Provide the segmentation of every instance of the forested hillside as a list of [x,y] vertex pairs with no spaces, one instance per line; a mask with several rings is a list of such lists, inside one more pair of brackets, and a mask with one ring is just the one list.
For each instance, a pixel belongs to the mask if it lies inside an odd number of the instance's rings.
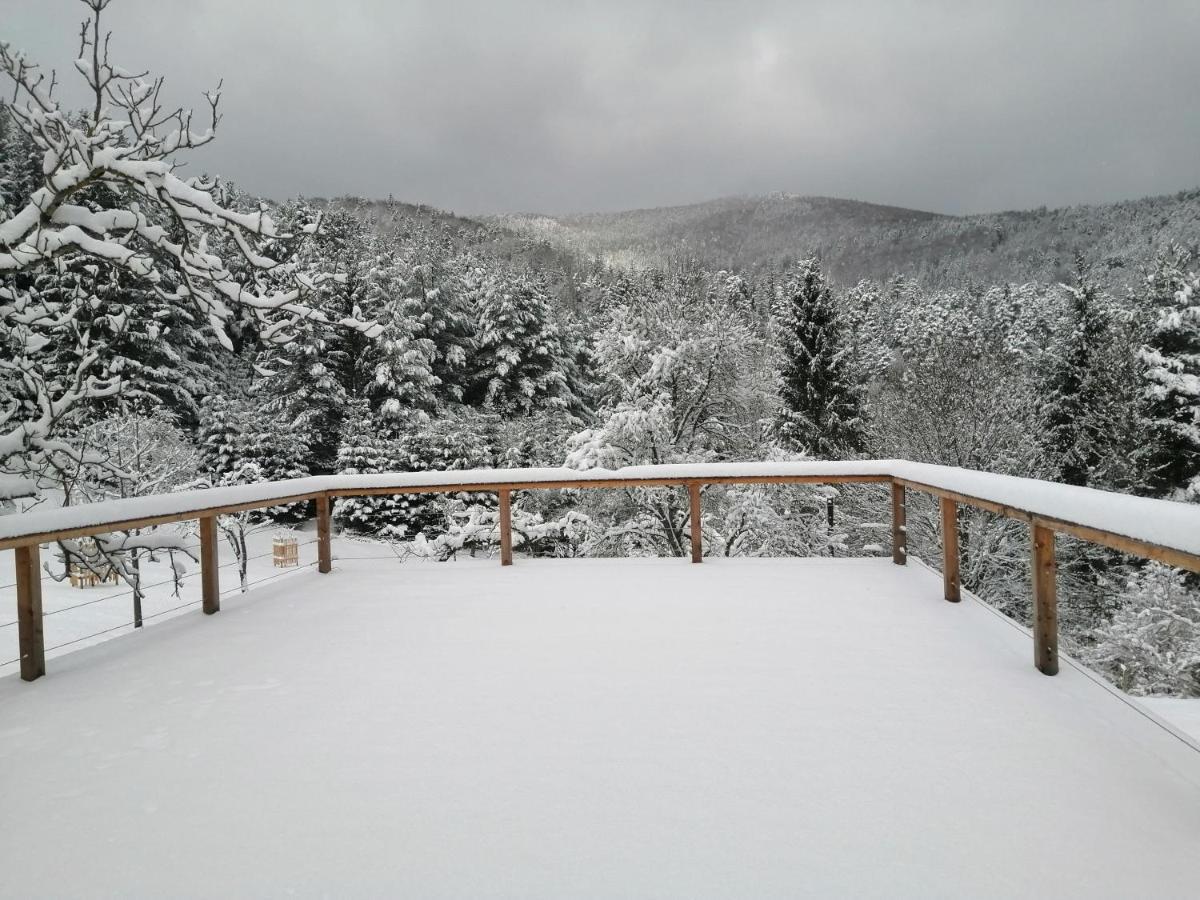
[[1136,280],[1140,263],[1157,248],[1174,242],[1195,252],[1200,231],[1200,189],[1106,205],[1020,211],[957,217],[846,200],[778,194],[761,197],[728,198],[688,206],[575,216],[506,216],[497,219],[515,230],[625,266],[655,265],[693,259],[713,269],[777,270],[805,256],[818,257],[833,280],[846,286],[864,278],[883,279],[899,273],[933,287],[973,280],[979,283],[1063,279],[1069,276],[1077,252],[1105,268],[1105,280],[1126,288]]
[[[1200,315],[1196,192],[1109,206],[954,218],[856,203],[780,196],[614,216],[478,221],[392,201],[304,200],[270,203],[201,177],[183,178],[173,163],[213,137],[160,110],[153,86],[106,64],[81,71],[102,102],[78,113],[49,100],[23,59],[0,47],[18,98],[0,109],[0,493],[8,509],[321,473],[547,465],[593,466],[804,457],[900,457],[1200,502]],[[1200,592],[1179,573],[1064,541],[1061,550],[1061,612],[1066,642],[1130,690],[1200,695]],[[705,547],[733,555],[836,555],[882,553],[884,498],[874,488],[718,488],[705,494]],[[532,554],[682,555],[687,544],[687,499],[663,488],[520,497],[513,514],[519,549]],[[347,498],[334,511],[342,529],[396,541],[402,552],[447,557],[494,546],[496,515],[491,497]],[[1029,618],[1025,527],[976,511],[962,512],[963,582],[1017,618]],[[63,578],[69,565],[113,567],[137,591],[144,555],[187,552],[177,537],[144,533],[60,544],[52,575]],[[938,511],[917,505],[910,511],[911,549],[934,556]],[[245,513],[221,521],[232,549],[245,556],[245,531],[261,524]],[[272,517],[293,521],[309,511],[280,507]],[[149,122],[178,124],[160,135]]]

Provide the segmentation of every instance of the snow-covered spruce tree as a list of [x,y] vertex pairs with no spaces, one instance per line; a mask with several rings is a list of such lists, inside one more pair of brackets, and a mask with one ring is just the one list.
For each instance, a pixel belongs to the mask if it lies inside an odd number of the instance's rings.
[[1121,402],[1133,399],[1122,395],[1120,377],[1129,367],[1120,367],[1113,329],[1111,300],[1101,292],[1081,255],[1076,255],[1074,283],[1060,285],[1066,307],[1062,329],[1063,335],[1050,352],[1044,378],[1042,410],[1047,451],[1057,466],[1059,479],[1065,483],[1085,486],[1101,480],[1113,454],[1130,448],[1118,448],[1114,442],[1121,434],[1118,425],[1122,417]]
[[424,288],[408,284],[412,269],[393,254],[385,254],[372,261],[363,279],[365,295],[364,306],[379,324],[379,331],[363,357],[365,394],[378,418],[384,422],[406,423],[415,412],[419,418],[433,410],[437,403],[438,378],[432,372],[437,349],[434,341],[424,336],[423,314],[425,305]]
[[[337,456],[336,472],[340,475],[372,474],[397,470],[395,463],[397,452],[394,439],[383,434],[376,428],[368,405],[365,400],[354,400],[349,404]],[[346,530],[387,539],[402,539],[407,532],[402,496],[377,496],[338,498],[334,506],[334,519]]]
[[[315,280],[295,271],[286,257],[265,255],[264,242],[284,239],[264,210],[243,214],[220,205],[213,182],[176,175],[179,158],[213,139],[220,93],[208,93],[209,128],[194,132],[192,112],[164,107],[161,102],[162,80],[128,72],[110,63],[100,17],[111,0],[82,0],[92,15],[84,24],[76,66],[86,85],[91,102],[80,118],[68,114],[53,96],[54,81],[6,43],[0,43],[0,69],[16,86],[5,115],[30,139],[43,158],[41,182],[23,203],[4,207],[0,226],[0,378],[10,388],[0,400],[0,484],[6,496],[37,489],[36,478],[45,477],[53,456],[79,457],[58,432],[60,424],[82,403],[119,392],[120,377],[103,378],[96,372],[111,349],[102,341],[81,351],[68,372],[47,371],[47,350],[90,305],[93,298],[78,292],[64,299],[43,297],[33,282],[39,273],[69,264],[70,258],[87,257],[97,268],[116,267],[145,282],[161,303],[188,303],[226,346],[231,346],[227,329],[238,315],[255,319],[262,339],[284,342],[297,321],[326,317],[302,302]],[[290,274],[286,287],[265,290],[252,278],[236,278],[213,248],[223,237],[254,273],[273,272],[278,279]],[[89,202],[96,192],[105,192],[113,202]]]
[[[283,345],[267,345],[256,357],[256,390],[267,410],[303,436],[310,450],[304,465],[314,473],[329,473],[336,469],[336,457],[348,398],[362,395],[370,383],[368,356],[374,343],[371,338],[357,330],[341,328],[324,321],[307,320],[296,325],[294,339]],[[306,273],[336,272],[340,277],[326,280],[314,288],[311,302],[333,319],[371,317],[371,310],[364,311],[367,300],[367,274],[377,250],[377,241],[363,224],[339,209],[323,215],[303,200],[287,204],[280,212],[281,226],[297,232],[319,221],[322,229],[303,244],[296,255],[296,266]]]
[[1147,281],[1151,299],[1158,310],[1157,318],[1141,352],[1145,383],[1141,412],[1147,434],[1144,458],[1145,486],[1153,495],[1182,500],[1200,501],[1200,279],[1185,270],[1191,258],[1176,250],[1158,257]]
[[490,279],[484,264],[472,255],[457,249],[444,233],[419,222],[398,240],[398,255],[407,263],[405,299],[409,310],[419,318],[422,337],[433,342],[434,348],[431,370],[436,382],[438,399],[443,403],[461,403],[471,387],[475,375],[471,363],[475,351],[477,327],[476,310],[483,289]]
[[[363,474],[461,469],[491,466],[495,460],[481,430],[470,413],[463,417],[448,415],[435,420],[414,416],[405,424],[382,420],[372,412],[366,402],[354,401],[347,420],[338,458],[338,472],[342,474]],[[495,497],[458,494],[447,496],[407,495],[338,498],[334,512],[335,517],[347,530],[388,539],[411,539],[421,533],[436,535],[448,527],[447,502],[455,499],[493,505]]]
[[[252,469],[256,480],[276,481],[303,477],[310,474],[305,465],[308,449],[304,434],[250,399],[212,396],[204,400],[198,433],[200,474],[214,484],[236,484],[251,483],[246,474]],[[250,517],[268,517],[278,521],[294,521],[305,513],[305,504],[292,504],[273,508]]]
[[478,330],[473,358],[474,383],[464,400],[469,404],[511,414],[526,414],[542,405],[568,409],[576,402],[564,373],[565,350],[560,330],[551,317],[548,300],[540,285],[528,277],[515,274],[487,281],[480,292],[477,310]]
[[781,404],[778,426],[779,435],[787,445],[821,457],[836,458],[859,452],[863,441],[861,389],[854,381],[847,356],[837,307],[817,261],[809,258],[797,264],[790,273],[776,307],[775,330],[781,353],[779,393]]
[[18,125],[6,106],[0,103],[0,219],[7,215],[6,211],[21,207],[40,185],[42,177],[41,155],[32,140]]
[[[221,487],[297,478],[309,474],[304,464],[309,452],[303,436],[263,408],[246,399],[212,396],[204,400],[198,432],[199,477],[207,485]],[[303,518],[308,512],[306,503],[295,503],[259,510],[247,511],[219,517],[218,524],[235,555],[242,591],[247,587],[248,535],[269,522],[293,522]]]
[[1200,594],[1180,572],[1158,563],[1151,563],[1131,577],[1119,601],[1119,609],[1110,621],[1098,628],[1093,636],[1096,643],[1082,651],[1083,660],[1106,675],[1121,689],[1136,695],[1163,694],[1200,698]]

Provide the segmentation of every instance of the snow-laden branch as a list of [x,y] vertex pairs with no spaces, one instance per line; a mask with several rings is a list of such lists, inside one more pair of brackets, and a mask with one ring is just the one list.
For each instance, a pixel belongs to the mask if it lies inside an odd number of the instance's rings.
[[[110,0],[82,0],[92,13],[81,28],[79,57],[74,64],[94,101],[82,121],[71,115],[53,97],[53,80],[7,43],[0,42],[0,69],[14,82],[14,99],[6,106],[14,121],[43,153],[43,185],[0,223],[0,274],[26,272],[67,254],[82,254],[118,266],[156,286],[164,298],[192,301],[207,318],[222,339],[240,309],[261,321],[261,333],[270,341],[287,342],[293,326],[306,319],[328,322],[323,313],[306,305],[303,298],[330,276],[302,276],[288,260],[267,253],[266,244],[290,252],[296,237],[280,232],[264,208],[246,213],[224,207],[214,196],[216,183],[176,175],[179,155],[213,141],[219,119],[220,88],[205,94],[209,118],[204,130],[193,129],[194,112],[162,105],[162,78],[147,80],[146,73],[133,74],[109,62],[108,37],[101,32],[100,17]],[[273,273],[274,290],[237,278],[221,255],[209,247],[219,238],[255,273]],[[78,199],[102,187],[121,200],[118,208],[102,209]],[[342,318],[336,324],[375,332],[373,324]]]

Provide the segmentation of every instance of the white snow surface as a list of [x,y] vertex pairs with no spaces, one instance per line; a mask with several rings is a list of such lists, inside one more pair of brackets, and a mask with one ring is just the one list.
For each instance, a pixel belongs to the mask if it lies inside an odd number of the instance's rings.
[[1150,697],[1138,697],[1137,701],[1153,713],[1192,738],[1200,747],[1200,698],[1185,698],[1154,696]]
[[607,479],[688,479],[789,476],[817,477],[847,475],[896,477],[1020,509],[1031,514],[1106,531],[1193,554],[1200,554],[1200,505],[1146,498],[1037,480],[899,460],[864,460],[860,461],[799,461],[687,464],[580,470],[559,467],[461,470],[320,476],[254,485],[213,488],[68,507],[37,509],[0,517],[0,540],[75,528],[88,528],[115,522],[197,511],[216,506],[250,503],[329,490],[392,487],[403,488],[471,484],[570,482],[582,484]]
[[281,896],[542,897],[1194,897],[1200,821],[1200,752],[1071,665],[1051,679],[1034,670],[1029,636],[972,599],[946,604],[935,572],[873,560],[630,560],[520,560],[510,569],[485,560],[439,564],[341,560],[329,576],[309,570],[227,599],[216,616],[193,614],[65,656],[36,683],[0,678],[0,896],[274,897]]

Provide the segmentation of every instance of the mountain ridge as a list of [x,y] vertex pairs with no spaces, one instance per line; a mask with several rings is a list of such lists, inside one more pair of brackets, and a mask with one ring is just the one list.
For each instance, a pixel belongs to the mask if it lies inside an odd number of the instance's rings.
[[1109,203],[1005,211],[961,216],[846,199],[775,192],[761,195],[737,195],[677,206],[558,216],[534,213],[483,217],[483,221],[619,266],[657,265],[681,259],[698,261],[711,267],[742,270],[778,269],[803,256],[818,256],[836,280],[844,282],[902,274],[932,284],[969,279],[1000,281],[1059,280],[1068,276],[1076,251],[1123,282],[1157,252],[1174,243],[1195,250],[1200,236],[1200,187],[1177,192]]

